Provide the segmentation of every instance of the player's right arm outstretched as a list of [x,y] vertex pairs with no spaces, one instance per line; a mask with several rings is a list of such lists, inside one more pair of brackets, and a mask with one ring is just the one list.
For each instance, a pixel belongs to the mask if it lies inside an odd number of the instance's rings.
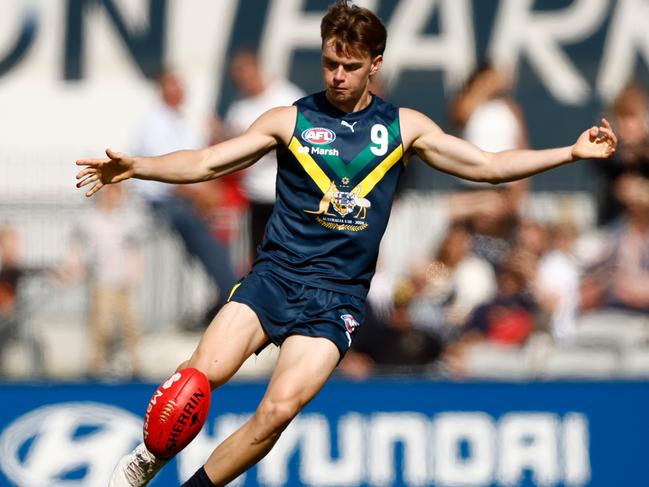
[[93,184],[85,193],[88,197],[100,190],[104,185],[117,183],[130,178],[145,179],[178,184],[192,183],[214,179],[250,166],[262,156],[281,143],[287,144],[295,122],[296,114],[296,107],[280,107],[269,110],[259,117],[243,135],[200,150],[183,150],[153,157],[137,157],[106,149],[107,158],[77,160],[76,164],[83,167],[75,177],[79,180],[77,188]]

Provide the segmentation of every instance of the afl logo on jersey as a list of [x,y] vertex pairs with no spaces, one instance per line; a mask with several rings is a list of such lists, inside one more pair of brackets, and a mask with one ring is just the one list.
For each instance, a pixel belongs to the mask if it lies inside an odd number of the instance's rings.
[[325,128],[311,128],[304,130],[301,134],[302,139],[313,144],[318,145],[323,145],[332,143],[336,138],[335,132]]

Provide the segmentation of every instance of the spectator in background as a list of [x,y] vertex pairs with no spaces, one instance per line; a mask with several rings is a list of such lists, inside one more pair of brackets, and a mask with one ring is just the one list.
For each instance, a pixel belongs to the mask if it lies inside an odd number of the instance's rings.
[[[517,250],[521,253],[528,254],[531,260],[537,260],[548,251],[550,244],[550,233],[548,229],[545,225],[538,221],[527,218],[521,218],[518,222],[515,236],[514,245]],[[529,266],[532,267],[534,263]]]
[[520,346],[524,344],[535,328],[535,320],[536,304],[528,290],[530,272],[535,272],[528,268],[529,262],[526,256],[513,252],[505,260],[497,272],[497,293],[492,299],[476,308],[467,323],[462,341],[486,340],[493,343]]
[[414,326],[412,313],[416,290],[412,282],[404,280],[395,287],[393,299],[393,306],[386,322],[377,322],[370,309],[364,321],[364,325],[357,330],[352,346],[341,363],[341,373],[354,378],[362,379],[379,372],[385,373],[421,371],[424,367],[433,363],[442,353],[443,343],[439,335],[428,330]]
[[[499,151],[528,148],[527,132],[521,108],[512,98],[513,78],[487,62],[476,69],[451,103],[450,112],[451,122],[461,137],[486,151]],[[489,205],[468,216],[474,235],[474,252],[497,267],[509,252],[516,227],[519,207],[528,190],[529,180],[522,180],[494,188],[486,185],[462,181],[464,188],[472,188],[480,193],[481,198],[500,198],[500,205]]]
[[521,107],[512,99],[513,78],[490,64],[486,63],[478,67],[470,76],[464,87],[457,95],[451,104],[451,120],[456,130],[462,133],[462,137],[472,142],[483,150],[494,151],[525,148],[528,146],[526,129]]
[[489,263],[473,254],[471,247],[471,236],[467,225],[462,222],[455,222],[448,230],[432,262],[414,266],[410,273],[410,280],[416,292],[411,305],[411,310],[414,326],[433,331],[445,340],[455,333],[456,328],[462,326],[474,307],[490,298],[495,293],[495,274]]
[[[34,377],[43,373],[43,353],[41,344],[30,324],[26,321],[29,311],[32,311],[37,302],[31,301],[25,294],[25,282],[29,277],[42,273],[43,269],[28,268],[23,261],[23,246],[19,233],[16,228],[9,224],[0,225],[0,359],[3,355],[13,340],[26,347],[30,362],[30,373]],[[7,371],[0,369],[0,375],[4,375]],[[43,298],[39,295],[38,302]]]
[[13,296],[10,302],[8,299],[3,300],[3,305],[0,309],[5,309],[12,308],[15,300],[16,291],[19,281],[25,272],[22,260],[22,256],[20,238],[16,229],[12,226],[5,224],[0,227],[0,274],[2,277],[2,283],[4,291],[3,296]]
[[578,262],[574,253],[574,247],[578,232],[575,225],[568,223],[562,223],[550,228],[550,241],[548,250],[540,257],[537,274],[534,280],[534,294],[541,310],[548,318],[548,327],[554,338],[559,343],[568,341],[574,335],[577,315],[579,310],[579,292],[580,270]]
[[518,223],[518,204],[514,201],[513,194],[507,187],[502,189],[476,189],[480,199],[490,200],[495,199],[500,201],[496,204],[490,204],[468,216],[467,220],[472,237],[472,250],[474,254],[490,263],[496,269],[500,266],[512,250],[515,241]]
[[442,366],[454,377],[464,377],[470,369],[468,365],[471,361],[471,351],[480,346],[522,348],[536,330],[537,305],[529,289],[530,285],[529,276],[537,270],[525,268],[530,264],[529,258],[514,249],[503,261],[496,270],[497,292],[492,298],[475,308],[463,328],[461,336],[454,342],[448,344],[444,354]]
[[496,283],[494,271],[487,261],[474,254],[471,247],[472,237],[467,224],[462,222],[453,225],[449,230],[437,254],[434,265],[436,263],[446,269],[453,284],[453,297],[449,305],[447,313],[449,323],[455,326],[462,326],[475,307],[491,298],[496,290]]
[[89,292],[89,312],[88,325],[91,375],[98,377],[111,373],[111,350],[116,326],[120,332],[119,341],[128,355],[130,371],[116,371],[121,375],[139,375],[137,346],[140,331],[134,303],[142,273],[142,260],[138,236],[141,223],[133,212],[127,210],[127,202],[121,186],[114,185],[107,188],[81,222],[76,230],[67,260],[68,277],[85,278]]
[[[242,172],[238,172],[216,179],[199,184],[209,198],[204,198],[206,205],[202,205],[201,214],[208,223],[215,238],[230,250],[235,275],[244,275],[249,271],[250,267],[249,243],[250,239],[247,219],[248,211],[248,200],[242,185]],[[228,130],[223,120],[216,115],[211,116],[208,144],[213,145],[224,141],[230,138]]]
[[19,238],[15,229],[8,225],[2,225],[0,229],[0,357],[11,340],[18,336],[21,329],[18,290],[20,281],[24,274],[24,270],[21,259]]
[[[235,280],[228,249],[222,245],[213,237],[207,224],[201,217],[198,209],[205,205],[205,199],[209,197],[204,190],[207,186],[190,187],[181,185],[174,186],[153,181],[139,180],[135,182],[138,193],[149,205],[155,217],[170,226],[181,238],[187,252],[199,260],[206,273],[216,288],[218,294],[214,304],[206,313],[205,322],[209,322],[219,307],[225,303],[228,294]],[[142,126],[136,137],[135,152],[143,156],[168,153],[183,149],[200,147],[203,142],[184,119],[181,110],[185,96],[183,84],[175,72],[164,70],[158,77],[160,100],[143,122]]]
[[609,226],[605,238],[605,245],[596,263],[589,269],[581,283],[582,308],[587,310],[607,308],[615,308],[633,312],[649,313],[649,180],[636,173],[630,172],[622,175],[615,181],[615,196],[623,205],[623,214]]
[[[357,331],[357,339],[343,369],[346,374],[359,378],[368,376],[377,368],[392,367],[404,363],[410,367],[423,367],[435,361],[443,351],[446,343],[455,339],[465,321],[475,306],[489,299],[495,293],[495,278],[493,270],[489,263],[471,253],[471,237],[467,225],[462,222],[452,224],[433,260],[429,262],[413,262],[407,275],[396,284],[391,301],[390,310],[386,313],[376,308],[376,304],[370,299],[364,326]],[[416,347],[413,342],[420,341]]]
[[632,173],[649,181],[649,95],[638,83],[631,83],[622,90],[609,109],[612,124],[619,136],[619,145],[617,151],[611,159],[604,161],[597,161],[595,168],[600,175],[600,187],[597,192],[598,204],[598,223],[602,225],[609,224],[624,212],[624,204],[616,195],[616,183],[621,176]]
[[[270,77],[263,72],[257,53],[250,50],[242,50],[235,54],[230,65],[230,75],[242,97],[230,106],[224,119],[231,136],[237,136],[244,132],[261,114],[274,107],[290,105],[305,94],[302,90],[287,80],[276,77]],[[277,167],[275,152],[274,150],[263,156],[257,163],[243,171],[243,187],[249,201],[251,228],[251,256],[256,255],[256,248],[263,240],[266,224],[273,210],[275,199],[275,182]]]

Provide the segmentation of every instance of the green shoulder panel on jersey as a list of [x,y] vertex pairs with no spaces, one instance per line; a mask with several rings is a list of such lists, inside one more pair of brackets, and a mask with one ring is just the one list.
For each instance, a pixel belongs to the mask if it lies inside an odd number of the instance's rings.
[[403,149],[401,144],[400,144],[359,183],[354,190],[360,189],[359,196],[363,197],[369,194],[375,186],[388,172],[394,165],[402,159],[403,153]]
[[[339,156],[331,155],[319,155],[335,173],[341,179],[345,177],[352,179],[371,162],[377,157],[372,151],[376,146],[370,143],[347,164]],[[387,143],[391,144],[394,140],[400,136],[400,129],[399,120],[397,117],[391,124],[386,127],[388,132],[388,138]],[[315,127],[306,117],[303,113],[298,112],[296,127],[298,131],[302,133],[310,128]]]

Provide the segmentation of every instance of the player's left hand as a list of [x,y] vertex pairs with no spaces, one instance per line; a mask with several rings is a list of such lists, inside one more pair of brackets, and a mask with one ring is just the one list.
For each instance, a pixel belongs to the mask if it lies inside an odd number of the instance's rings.
[[606,119],[602,119],[600,126],[594,126],[582,133],[575,144],[572,147],[571,153],[574,159],[594,159],[607,158],[614,154],[617,146],[617,138],[610,125]]

